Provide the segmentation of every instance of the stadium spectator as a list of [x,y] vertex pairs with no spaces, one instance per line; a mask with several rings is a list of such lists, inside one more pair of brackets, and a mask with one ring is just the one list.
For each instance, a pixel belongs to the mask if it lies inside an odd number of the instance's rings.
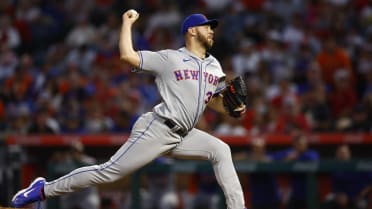
[[372,35],[369,42],[365,42],[363,46],[360,47],[359,55],[356,59],[356,71],[358,78],[359,83],[358,83],[356,87],[357,89],[359,98],[363,98],[372,88],[371,87],[371,78],[370,78],[372,74]]
[[97,30],[98,34],[97,35],[97,41],[100,42],[106,41],[108,45],[115,48],[119,40],[120,24],[119,18],[113,13],[109,13],[107,16],[104,24],[100,25],[98,29]]
[[238,53],[234,54],[232,58],[232,62],[234,71],[236,75],[246,75],[244,74],[253,75],[257,74],[258,66],[260,63],[260,57],[259,53],[255,48],[254,44],[251,40],[247,39],[244,39],[240,41],[238,51],[239,49]]
[[290,78],[288,76],[290,75],[281,75],[278,85],[272,85],[272,87],[268,89],[268,94],[272,94],[271,97],[271,107],[275,108],[276,113],[277,111],[277,116],[275,120],[275,125],[274,132],[281,133],[290,133],[294,130],[298,129],[306,132],[311,129],[310,125],[307,119],[304,115],[301,108],[301,102],[296,91],[295,85],[292,83]]
[[92,66],[93,63],[96,58],[96,51],[90,48],[89,48],[87,44],[83,44],[79,46],[71,49],[68,53],[66,57],[66,65],[76,65],[81,72],[85,74],[86,74],[90,73]]
[[96,102],[92,102],[88,107],[84,120],[84,128],[87,132],[88,133],[105,133],[109,131],[112,127],[113,126],[111,118],[105,116],[102,107]]
[[138,89],[143,99],[142,104],[143,102],[143,109],[146,110],[144,111],[149,110],[160,100],[160,96],[156,89],[155,83],[153,78],[149,76],[143,76],[141,80],[141,84],[143,84],[138,87]]
[[4,85],[5,91],[9,97],[9,99],[17,102],[21,102],[21,101],[25,102],[34,96],[30,93],[32,93],[31,89],[33,81],[33,77],[28,70],[30,69],[26,69],[20,64],[18,64],[14,71],[14,74],[6,79]]
[[369,119],[371,119],[372,117],[372,69],[367,75],[367,77],[368,83],[365,91],[363,95],[362,102],[365,106]]
[[293,76],[293,65],[294,61],[292,56],[287,52],[287,47],[280,32],[281,31],[270,29],[272,30],[267,31],[265,35],[266,41],[265,46],[261,51],[261,56],[262,60],[267,68],[266,70],[270,73],[271,81],[272,84],[276,84],[280,82],[284,78],[291,80]]
[[[164,167],[160,170],[150,171],[146,173],[147,184],[146,191],[147,195],[144,194],[142,197],[142,203],[141,208],[146,209],[176,209],[180,207],[181,200],[176,192],[175,183],[175,173],[171,172],[170,168]],[[164,157],[159,157],[151,164],[153,165],[168,166],[172,164],[172,160]]]
[[[54,153],[51,159],[48,163],[48,175],[52,178],[56,178],[65,174],[78,167],[86,165],[93,165],[97,160],[90,156],[85,153],[84,146],[81,142],[77,141],[72,141],[68,146],[66,151],[60,151]],[[98,190],[94,187],[90,187],[77,192],[73,194],[71,194],[51,200],[48,200],[47,204],[47,208],[52,209],[69,209],[73,208],[86,209],[100,209],[100,200]]]
[[272,133],[275,131],[275,125],[276,111],[271,107],[270,106],[263,97],[255,97],[257,98],[252,98],[251,103],[251,107],[247,112],[242,120],[243,120],[244,127],[248,130],[250,135],[255,136],[263,134]]
[[[330,194],[328,194],[326,200],[323,205],[324,209],[340,209],[344,208],[359,209],[367,209],[370,202],[369,193],[371,192],[372,180],[372,172],[356,172],[340,171],[336,171],[331,174],[332,186],[332,190]],[[350,149],[348,145],[344,144],[337,147],[335,159],[342,162],[347,162],[352,160],[352,154]]]
[[61,126],[61,133],[68,134],[82,134],[86,133],[86,132],[83,126],[83,122],[80,117],[80,116],[74,113],[70,113],[60,118]]
[[4,89],[4,80],[8,79],[9,77],[13,76],[15,69],[18,63],[19,58],[15,52],[8,47],[4,46],[6,45],[1,45],[0,48],[0,81],[2,82],[2,86]]
[[354,105],[351,115],[350,122],[350,126],[346,128],[346,130],[344,131],[355,133],[367,133],[372,132],[372,123],[369,117],[368,112],[364,105],[363,104],[359,104],[355,106]]
[[267,2],[266,9],[271,11],[275,14],[275,18],[277,18],[286,23],[290,21],[291,17],[295,14],[303,14],[303,10],[305,9],[305,5],[302,3],[298,1],[294,0],[286,0],[282,1],[268,0]]
[[[273,154],[273,159],[291,162],[317,162],[319,159],[319,155],[317,151],[308,148],[308,138],[304,135],[298,135],[293,137],[292,147],[288,149],[274,153]],[[286,208],[289,209],[302,209],[307,208],[307,185],[306,174],[302,173],[294,173],[290,175],[290,196]]]
[[268,98],[273,106],[277,111],[281,111],[288,101],[291,100],[297,104],[301,101],[298,100],[298,93],[297,93],[295,84],[292,81],[288,74],[282,74],[277,82],[277,83],[272,84],[271,86],[266,89],[266,94]]
[[308,119],[313,131],[320,132],[326,132],[332,130],[333,128],[331,111],[327,100],[328,88],[322,80],[319,68],[317,62],[312,62],[311,66],[306,72],[306,80],[302,84],[298,85],[298,87],[301,97],[304,112]]
[[322,77],[321,71],[320,70],[319,65],[316,61],[312,60],[309,60],[308,66],[304,68],[304,77],[298,80],[302,80],[301,82],[297,84],[297,90],[300,96],[306,97],[308,92],[312,90],[313,88],[320,87],[324,88],[327,91],[324,93],[327,93],[329,87],[326,85]]
[[191,179],[191,183],[189,186],[189,192],[191,196],[187,199],[191,202],[187,203],[187,207],[194,209],[214,209],[218,208],[220,200],[219,190],[217,181],[213,174],[208,171],[200,171],[192,175]]
[[322,46],[322,50],[318,53],[316,59],[319,64],[322,75],[322,77],[327,84],[332,86],[335,85],[335,79],[337,71],[342,69],[346,71],[352,84],[354,84],[355,80],[354,75],[352,69],[351,61],[349,56],[344,49],[341,48],[337,43],[335,39],[332,35],[328,35],[328,37],[324,38]]
[[28,130],[28,133],[31,134],[54,134],[59,133],[60,129],[59,123],[52,117],[50,115],[47,109],[43,108],[42,108],[36,111],[35,118],[31,124],[31,125]]
[[90,23],[88,18],[87,15],[83,14],[80,13],[80,16],[78,17],[78,21],[74,28],[73,28],[67,36],[66,43],[71,47],[79,47],[83,45],[87,45],[89,46],[93,45],[95,40],[97,31],[96,31],[95,27],[91,24]]
[[11,107],[8,107],[6,115],[7,123],[8,121],[5,131],[9,133],[12,133],[27,134],[32,121],[30,108],[27,105],[21,104],[17,106],[15,105]]
[[[311,48],[310,43],[301,43],[299,46],[298,52],[294,54],[295,57],[293,69],[293,79],[296,84],[300,86],[304,84],[305,86],[309,83],[311,83],[311,80],[308,80],[308,71],[314,69],[319,69],[319,66],[316,66],[316,64],[314,64],[314,53],[312,49]],[[299,88],[297,93],[302,94],[303,90]]]
[[286,25],[283,30],[283,40],[289,45],[289,49],[288,47],[290,53],[296,54],[299,50],[300,45],[305,42],[305,34],[303,18],[301,14],[293,14],[289,21]]
[[18,20],[22,20],[27,22],[30,23],[34,22],[38,18],[41,16],[41,12],[40,5],[38,5],[34,2],[25,0],[20,0],[17,6],[16,13],[16,17]]
[[226,116],[222,116],[222,119],[219,124],[214,130],[215,133],[219,135],[232,136],[245,136],[247,133],[246,129],[242,126],[241,122],[239,119],[233,118]]
[[110,132],[115,133],[129,133],[132,128],[132,127],[138,116],[139,115],[134,115],[130,113],[125,111],[126,110],[121,110],[114,118],[114,123],[112,128],[111,128]]
[[21,44],[20,35],[17,29],[17,28],[12,25],[10,17],[6,15],[2,14],[1,16],[0,14],[0,45],[8,47],[11,49],[15,49]]
[[334,74],[334,87],[331,91],[329,95],[330,108],[331,108],[333,116],[336,120],[345,117],[350,117],[353,106],[357,104],[358,100],[357,95],[352,83],[352,78],[349,71],[345,69],[338,69]]
[[363,6],[362,4],[360,5],[361,7],[360,15],[361,19],[362,27],[367,27],[367,28],[371,26],[372,20],[372,3],[370,1],[366,1],[366,2]]
[[301,104],[298,100],[298,98],[290,96],[287,96],[284,100],[276,121],[275,131],[276,133],[280,133],[291,134],[299,130],[303,132],[309,132],[311,128],[310,124],[308,120],[303,113],[301,109]]
[[[252,172],[248,174],[248,180],[251,205],[251,209],[279,209],[281,205],[281,197],[278,184],[277,177],[275,173],[258,172]],[[249,152],[238,153],[234,155],[234,159],[237,160],[245,159],[254,162],[263,163],[272,162],[271,154],[266,151],[266,144],[265,139],[261,138],[254,138],[252,141],[251,148]]]
[[178,25],[182,18],[180,11],[177,4],[175,2],[171,1],[167,1],[167,3],[161,6],[159,6],[152,16],[148,21],[148,23],[145,31],[144,32],[145,37],[149,38],[154,36],[156,34],[155,33],[172,28],[173,28]]

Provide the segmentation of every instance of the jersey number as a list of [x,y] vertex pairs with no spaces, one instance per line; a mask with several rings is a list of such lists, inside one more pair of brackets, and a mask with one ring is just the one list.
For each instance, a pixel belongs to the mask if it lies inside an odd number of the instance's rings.
[[205,104],[206,104],[211,100],[212,96],[213,95],[211,91],[207,92],[206,95]]

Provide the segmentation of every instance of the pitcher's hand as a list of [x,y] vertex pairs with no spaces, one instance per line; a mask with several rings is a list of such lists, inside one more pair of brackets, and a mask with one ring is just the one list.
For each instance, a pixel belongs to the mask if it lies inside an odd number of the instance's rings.
[[132,9],[128,10],[122,15],[122,17],[123,23],[127,23],[132,24],[139,18],[139,13]]

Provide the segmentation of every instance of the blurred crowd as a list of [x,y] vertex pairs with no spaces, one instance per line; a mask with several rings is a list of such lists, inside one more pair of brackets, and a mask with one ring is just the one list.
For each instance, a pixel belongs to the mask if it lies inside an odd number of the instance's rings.
[[140,18],[133,29],[135,49],[159,50],[166,48],[180,48],[184,42],[179,29],[183,18],[190,13],[204,13],[210,18],[218,18],[221,22],[215,33],[215,44],[211,51],[220,61],[228,79],[238,75],[245,75],[249,93],[248,101],[249,111],[241,120],[228,118],[208,110],[200,122],[199,127],[219,134],[236,135],[270,133],[290,133],[296,130],[319,132],[335,131],[372,132],[372,0],[366,0],[193,0],[144,0],[140,1],[98,0],[1,0],[0,8],[0,130],[9,133],[69,133],[73,134],[96,133],[127,133],[140,113],[151,110],[160,100],[152,76],[131,73],[131,67],[119,62],[118,43],[122,13],[131,7],[140,12]]
[[[71,134],[128,133],[140,113],[151,110],[161,99],[151,75],[132,73],[130,66],[119,62],[118,44],[122,13],[131,7],[141,14],[133,29],[134,47],[139,50],[157,50],[182,47],[183,43],[180,26],[184,17],[192,13],[203,13],[209,18],[219,18],[219,26],[215,31],[215,45],[210,51],[221,63],[228,80],[240,74],[246,78],[248,93],[248,111],[242,119],[236,119],[207,110],[197,127],[221,135],[260,135],[264,133],[294,134],[299,132],[372,132],[372,0],[94,0],[0,0],[0,132],[24,134]],[[149,173],[149,183],[147,191],[141,191],[144,208],[217,208],[221,200],[217,183],[210,173],[197,173],[192,178],[186,193],[176,193],[173,173]],[[290,176],[290,195],[284,197],[276,175],[272,173],[252,173],[247,175],[243,185],[249,197],[252,208],[285,208],[306,208],[306,177],[297,173]],[[330,175],[332,187],[321,207],[326,209],[347,208],[368,208],[372,186],[372,175],[368,173],[353,173],[335,172]],[[293,147],[273,153],[266,152],[264,139],[255,138],[249,151],[235,154],[235,159],[245,159],[262,162],[281,161],[319,161],[318,152],[307,148],[307,140],[300,137],[293,140]],[[93,164],[95,160],[84,155],[81,145],[73,145],[69,151],[54,154],[48,166],[49,175],[57,177],[79,166]],[[87,197],[93,205],[87,207],[120,208],[107,206],[105,199],[97,200],[97,190],[84,190],[78,198],[67,196],[61,208],[85,208],[71,205],[85,202],[82,197]],[[340,145],[335,153],[335,159],[348,162],[352,157],[348,145]],[[54,209],[58,203],[47,203]],[[165,163],[162,158],[154,163]]]

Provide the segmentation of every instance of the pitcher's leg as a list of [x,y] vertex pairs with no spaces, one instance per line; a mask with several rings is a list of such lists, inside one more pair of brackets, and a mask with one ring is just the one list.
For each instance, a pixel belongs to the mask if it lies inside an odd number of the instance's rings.
[[112,156],[110,160],[103,164],[79,168],[56,180],[49,182],[45,182],[44,191],[46,197],[55,196],[71,192],[94,185],[111,182],[115,181],[124,176],[125,176],[143,166],[162,154],[175,147],[179,140],[171,137],[165,131],[161,130],[168,127],[162,124],[151,115],[146,114],[145,117],[141,117],[134,127],[131,135],[127,142]]
[[[63,194],[73,192],[77,190],[99,184],[112,182],[130,173],[154,159],[154,156],[147,155],[140,157],[133,155],[137,150],[141,150],[141,147],[137,147],[135,143],[126,142],[109,161],[100,165],[96,165],[83,167],[74,170],[68,174],[50,182],[46,182],[44,188],[44,193],[46,197],[58,196]],[[137,157],[137,161],[131,160]]]
[[196,158],[209,160],[212,163],[216,178],[223,191],[225,196],[228,209],[244,209],[244,201],[243,192],[236,172],[233,163],[231,155],[231,151],[228,145],[217,138],[211,135],[197,129],[193,129],[173,151],[172,149],[171,155],[176,157],[187,158],[195,159]]

